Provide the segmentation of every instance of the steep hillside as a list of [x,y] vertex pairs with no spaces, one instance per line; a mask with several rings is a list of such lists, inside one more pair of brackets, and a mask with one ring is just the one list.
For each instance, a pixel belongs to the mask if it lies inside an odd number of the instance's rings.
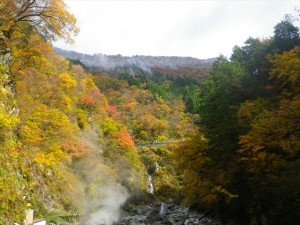
[[133,56],[131,57],[119,55],[114,55],[96,54],[92,55],[84,54],[73,51],[69,51],[55,48],[55,52],[70,60],[80,61],[82,64],[90,69],[96,70],[100,70],[108,72],[112,75],[117,76],[126,74],[135,75],[142,75],[140,74],[150,75],[155,74],[167,76],[190,76],[195,78],[202,79],[208,72],[212,65],[215,60],[215,58],[201,60],[196,58],[188,57],[178,57],[174,56],[170,57],[162,56]]

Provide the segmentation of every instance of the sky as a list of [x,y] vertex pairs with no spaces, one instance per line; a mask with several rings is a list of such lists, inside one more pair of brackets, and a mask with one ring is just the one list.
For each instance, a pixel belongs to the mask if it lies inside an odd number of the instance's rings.
[[[119,0],[65,0],[69,10],[76,16],[80,32],[74,39],[76,44],[68,45],[61,41],[55,42],[54,46],[83,53],[91,54],[100,53],[108,55],[115,55],[120,54],[124,56],[142,55],[161,56],[185,56],[203,59],[216,57],[221,54],[230,57],[234,45],[242,46],[249,37],[267,38],[273,35],[274,26],[282,20],[285,14],[297,15],[294,9],[300,7],[300,0],[209,0]],[[295,25],[299,27],[300,22],[296,20]]]

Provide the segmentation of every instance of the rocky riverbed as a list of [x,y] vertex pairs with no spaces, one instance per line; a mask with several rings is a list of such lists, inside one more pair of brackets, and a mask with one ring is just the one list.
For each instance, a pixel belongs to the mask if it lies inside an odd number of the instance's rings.
[[176,204],[172,202],[166,203],[154,203],[146,205],[133,207],[132,208],[128,208],[122,212],[119,222],[118,222],[113,225],[221,225],[221,222],[217,218],[213,218],[203,213],[199,213],[190,211],[186,208],[182,206]]

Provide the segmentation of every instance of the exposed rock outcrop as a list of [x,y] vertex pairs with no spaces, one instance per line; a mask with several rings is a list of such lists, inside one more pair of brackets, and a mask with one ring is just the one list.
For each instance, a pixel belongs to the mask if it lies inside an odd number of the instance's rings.
[[178,205],[173,202],[169,202],[167,203],[155,203],[147,205],[142,206],[134,207],[123,212],[119,221],[113,225],[222,225],[218,218],[213,218],[205,213],[191,212],[186,208],[182,206]]

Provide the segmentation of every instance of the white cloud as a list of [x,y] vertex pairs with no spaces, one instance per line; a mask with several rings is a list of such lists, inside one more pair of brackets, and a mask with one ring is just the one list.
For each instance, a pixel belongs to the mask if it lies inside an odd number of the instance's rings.
[[258,37],[267,37],[272,35],[273,27],[288,13],[294,13],[294,7],[300,8],[299,1],[290,0],[274,1],[269,0],[261,1],[248,1],[244,0],[236,1],[151,1],[147,0],[141,1],[111,1],[67,0],[66,2],[77,18],[81,32],[75,39],[76,43],[72,47],[59,42],[54,45],[64,48],[86,53],[120,54],[125,55],[163,55],[190,56],[200,58],[216,57],[221,53],[229,57],[234,44],[241,45],[249,36]]

